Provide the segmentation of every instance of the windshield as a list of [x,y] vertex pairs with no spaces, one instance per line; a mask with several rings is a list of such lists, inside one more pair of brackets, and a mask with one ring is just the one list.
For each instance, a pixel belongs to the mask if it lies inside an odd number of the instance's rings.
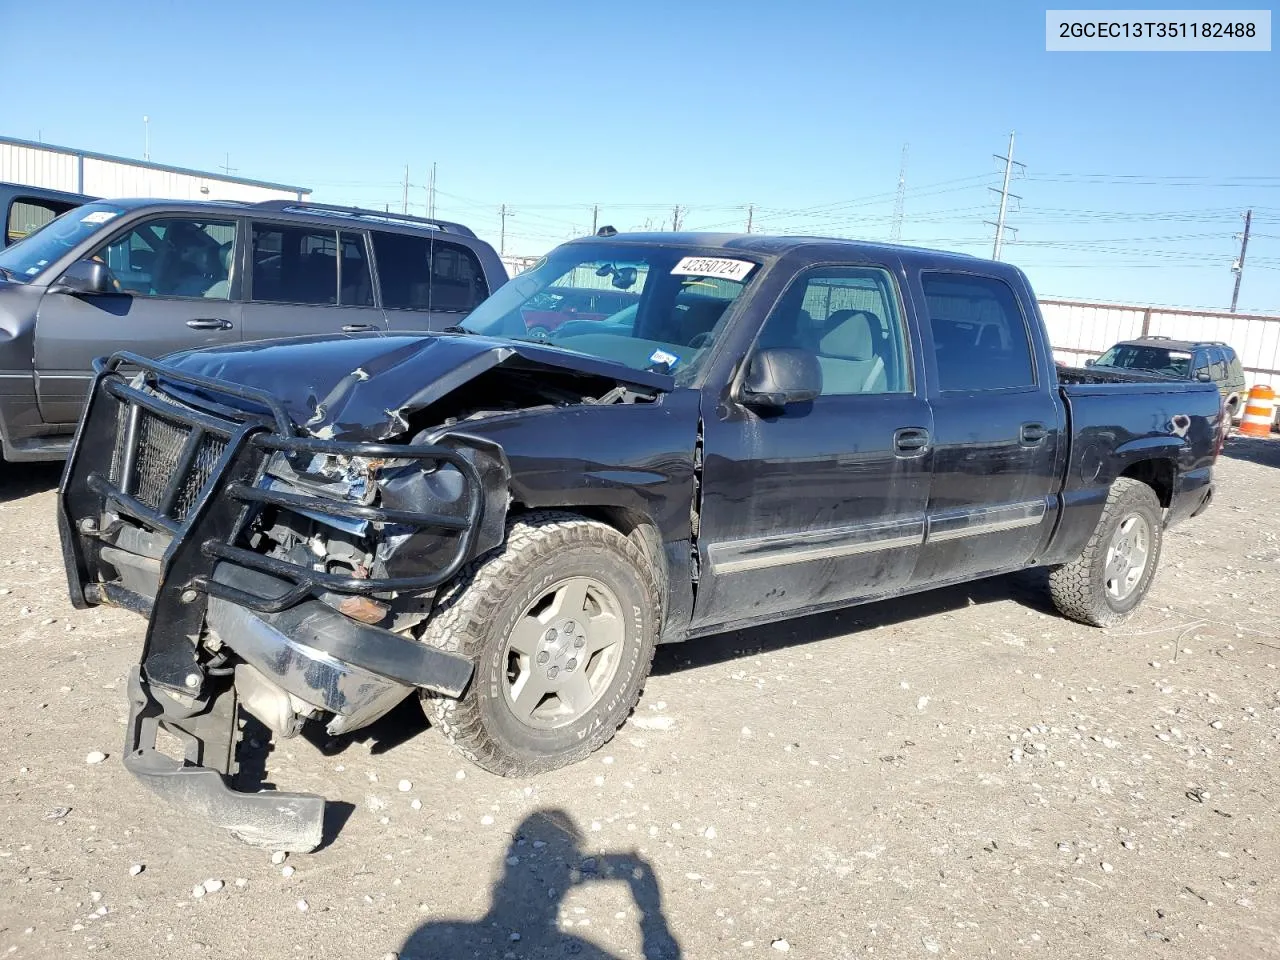
[[1185,378],[1190,374],[1191,353],[1159,347],[1120,344],[1112,347],[1095,362],[1095,366],[1101,366],[1159,373],[1167,376]]
[[27,282],[39,275],[50,265],[88,237],[100,231],[124,211],[123,207],[107,202],[94,202],[70,210],[6,249],[0,252],[0,274],[9,279]]
[[635,369],[672,373],[680,383],[689,380],[720,335],[731,307],[760,268],[756,262],[735,257],[690,255],[690,251],[659,246],[601,243],[563,245],[503,286],[464,320],[461,328],[474,333],[537,342],[625,364]]

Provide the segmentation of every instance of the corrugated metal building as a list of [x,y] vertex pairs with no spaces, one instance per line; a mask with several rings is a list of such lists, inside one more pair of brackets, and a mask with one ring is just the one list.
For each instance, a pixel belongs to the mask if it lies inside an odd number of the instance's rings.
[[311,193],[310,188],[247,179],[12,138],[0,137],[0,181],[43,187],[107,198],[148,197],[171,199],[257,201],[273,199],[302,199]]

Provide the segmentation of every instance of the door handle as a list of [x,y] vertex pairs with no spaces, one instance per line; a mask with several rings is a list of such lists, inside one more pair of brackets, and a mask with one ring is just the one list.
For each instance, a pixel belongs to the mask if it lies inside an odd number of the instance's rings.
[[894,444],[895,450],[899,455],[916,456],[923,454],[928,448],[930,441],[930,436],[928,430],[921,428],[901,428],[894,432]]
[[372,331],[382,329],[374,324],[346,324],[341,327],[341,331],[345,333],[350,333]]
[[229,320],[218,318],[199,318],[186,321],[186,326],[192,329],[199,330],[227,330],[231,329],[233,325]]
[[1039,443],[1047,437],[1048,431],[1042,423],[1033,422],[1022,424],[1020,431],[1020,438],[1022,443],[1030,445],[1034,445]]

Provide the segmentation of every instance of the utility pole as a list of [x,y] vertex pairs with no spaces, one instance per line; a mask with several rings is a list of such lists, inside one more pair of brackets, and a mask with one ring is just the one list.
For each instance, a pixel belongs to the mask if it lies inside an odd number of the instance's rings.
[[1236,312],[1247,248],[1251,227],[1251,208],[1244,215],[1245,226],[1241,238],[1241,247],[1239,257],[1232,269],[1236,275],[1230,309],[1232,313]]
[[437,165],[434,161],[431,166],[428,190],[427,216],[430,218],[435,218],[436,202],[436,185]]
[[754,205],[749,203],[747,210],[746,233],[752,233],[753,223]]
[[996,228],[992,258],[999,261],[1005,231],[1009,230],[1016,233],[1016,229],[1006,227],[1006,218],[1008,199],[1021,200],[1020,196],[1009,194],[1009,184],[1014,165],[1025,169],[1025,165],[1014,160],[1014,150],[1015,134],[1011,132],[1006,156],[995,155],[995,159],[1005,161],[1005,167],[1002,186],[1000,190],[990,189],[1000,194],[1000,202],[997,222],[984,221]]
[[229,151],[225,157],[225,163],[219,167],[229,176],[232,172],[236,172],[239,168],[232,168],[229,164]]
[[405,164],[402,199],[402,213],[407,214],[408,210],[409,173],[409,165]]
[[514,215],[508,208],[506,204],[502,204],[499,211],[501,224],[500,229],[500,256],[505,255],[505,223],[507,218]]
[[891,232],[891,241],[900,241],[904,214],[906,176],[909,144],[903,144],[900,167]]
[[144,161],[150,161],[149,138],[149,115],[144,115],[143,119],[144,127]]
[[599,204],[593,206],[593,212],[591,234],[593,236],[597,233],[598,225],[598,220]]

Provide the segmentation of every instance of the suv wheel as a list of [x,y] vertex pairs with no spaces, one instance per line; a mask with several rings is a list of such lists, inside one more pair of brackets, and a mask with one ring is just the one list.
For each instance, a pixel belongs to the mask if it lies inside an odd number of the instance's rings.
[[472,563],[439,599],[421,641],[466,655],[476,662],[475,676],[460,700],[429,696],[423,702],[429,717],[468,758],[495,774],[524,777],[579,761],[609,741],[633,709],[649,671],[655,648],[661,599],[647,559],[633,542],[603,523],[564,513],[533,513],[512,522],[504,545]]

